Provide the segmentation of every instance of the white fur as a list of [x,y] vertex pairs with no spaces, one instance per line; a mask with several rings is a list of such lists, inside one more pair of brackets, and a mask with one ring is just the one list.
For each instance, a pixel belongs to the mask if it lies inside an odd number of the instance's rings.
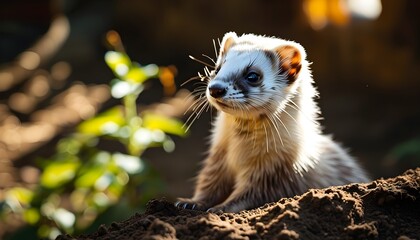
[[[264,161],[268,162],[271,160],[282,163],[289,162],[293,167],[294,173],[303,176],[307,172],[318,167],[328,168],[324,162],[320,163],[321,159],[330,157],[322,154],[320,150],[326,142],[325,137],[321,133],[320,127],[317,121],[319,109],[313,99],[317,94],[306,57],[306,52],[300,44],[282,39],[246,34],[239,37],[234,33],[227,33],[222,42],[221,50],[216,64],[222,66],[219,72],[211,81],[226,85],[228,89],[226,97],[222,99],[223,103],[235,105],[240,104],[243,110],[228,108],[219,105],[217,100],[207,94],[209,102],[221,111],[216,121],[212,141],[216,145],[222,143],[230,146],[227,155],[227,160],[232,169],[239,168],[246,162]],[[302,67],[298,77],[291,85],[287,84],[287,80],[278,81],[282,76],[278,74],[278,69],[273,69],[271,62],[261,50],[273,51],[282,46],[291,46],[299,50],[302,60]],[[261,90],[257,88],[251,88],[249,95],[258,94],[259,100],[251,107],[245,103],[244,96],[232,88],[229,83],[218,80],[247,67],[250,63],[262,70],[264,77],[264,88]],[[268,104],[277,117],[274,124],[267,123],[262,126],[255,126],[253,136],[243,137],[236,136],[234,130],[235,118],[253,119],[265,110],[259,108]],[[339,152],[341,157],[353,167],[359,168],[352,158],[343,150],[334,143],[335,150]],[[319,180],[313,179],[315,185],[335,185],[342,182],[334,179],[327,184],[316,184]],[[359,171],[362,180],[365,179],[363,171]],[[277,88],[276,92],[270,91],[273,86]],[[229,48],[223,45],[229,40]],[[332,168],[327,171],[337,171]]]
[[[233,191],[227,195],[226,199],[212,209],[235,212],[244,209],[258,206],[266,202],[277,200],[281,197],[288,197],[305,192],[310,188],[321,188],[334,185],[368,181],[366,174],[351,156],[329,137],[322,134],[320,126],[317,120],[320,112],[314,99],[317,94],[303,47],[295,42],[249,34],[238,37],[235,33],[227,33],[223,39],[216,65],[221,67],[218,73],[211,72],[209,85],[217,83],[228,90],[222,97],[212,97],[208,88],[206,94],[210,103],[220,111],[214,123],[209,157],[198,179],[197,187],[193,198],[184,204],[200,203],[202,207],[209,207],[207,201],[213,197],[211,191],[223,188],[224,184],[230,184],[222,179],[234,179]],[[280,55],[276,55],[275,61],[265,51],[275,52],[286,45],[299,52],[301,67],[296,79],[289,82],[287,72],[280,74]],[[234,90],[234,79],[228,79],[251,64],[262,72],[263,86],[249,87],[246,95],[239,89]],[[252,197],[243,199],[244,194]]]

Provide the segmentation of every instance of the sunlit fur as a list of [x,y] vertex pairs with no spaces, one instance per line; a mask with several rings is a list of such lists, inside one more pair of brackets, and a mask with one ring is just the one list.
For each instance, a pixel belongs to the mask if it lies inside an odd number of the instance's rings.
[[[352,157],[328,136],[322,135],[318,121],[319,109],[314,100],[318,93],[314,87],[312,77],[303,47],[295,42],[249,34],[237,37],[235,33],[227,33],[222,41],[215,66],[210,69],[206,66],[204,75],[199,75],[203,85],[197,88],[195,94],[198,98],[193,108],[196,114],[192,116],[192,121],[211,105],[219,110],[213,125],[210,152],[198,177],[193,199],[181,199],[178,205],[187,208],[195,208],[200,210],[237,212],[241,210],[257,207],[269,202],[303,193],[310,188],[321,188],[334,185],[368,181],[367,176]],[[300,63],[301,67],[297,77],[291,81],[287,79],[288,72],[281,72],[281,64],[284,59],[275,51],[283,46],[287,46],[297,51],[302,59]],[[262,73],[262,83],[256,87],[247,86],[245,82],[238,85],[247,87],[242,88],[235,86],[237,79],[230,79],[229,76],[241,76],[241,71],[250,67]],[[215,98],[209,94],[208,85],[216,83],[223,86],[228,90],[223,97]]]

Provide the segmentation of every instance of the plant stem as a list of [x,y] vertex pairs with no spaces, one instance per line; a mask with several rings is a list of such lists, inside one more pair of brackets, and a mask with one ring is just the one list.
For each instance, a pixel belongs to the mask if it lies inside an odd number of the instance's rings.
[[137,107],[136,103],[137,95],[135,94],[128,94],[123,98],[123,102],[125,111],[125,115],[126,121],[128,125],[131,125],[132,119],[136,117],[137,117]]

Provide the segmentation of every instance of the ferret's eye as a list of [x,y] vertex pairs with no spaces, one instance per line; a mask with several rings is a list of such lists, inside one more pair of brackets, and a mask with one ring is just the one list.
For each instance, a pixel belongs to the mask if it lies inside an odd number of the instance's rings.
[[256,82],[260,79],[260,75],[258,73],[254,72],[250,72],[246,75],[245,79],[250,82]]

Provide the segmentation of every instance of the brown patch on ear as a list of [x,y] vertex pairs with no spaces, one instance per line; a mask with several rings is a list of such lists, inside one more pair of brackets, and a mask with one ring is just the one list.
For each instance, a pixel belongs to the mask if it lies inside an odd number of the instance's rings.
[[300,53],[298,49],[292,46],[286,45],[288,46],[282,46],[276,49],[276,51],[278,54],[280,62],[280,73],[285,73],[287,78],[290,84],[296,80],[301,68],[301,64],[302,58]]
[[224,55],[232,46],[236,44],[237,34],[233,32],[229,32],[224,35],[221,45],[220,51],[220,55]]

